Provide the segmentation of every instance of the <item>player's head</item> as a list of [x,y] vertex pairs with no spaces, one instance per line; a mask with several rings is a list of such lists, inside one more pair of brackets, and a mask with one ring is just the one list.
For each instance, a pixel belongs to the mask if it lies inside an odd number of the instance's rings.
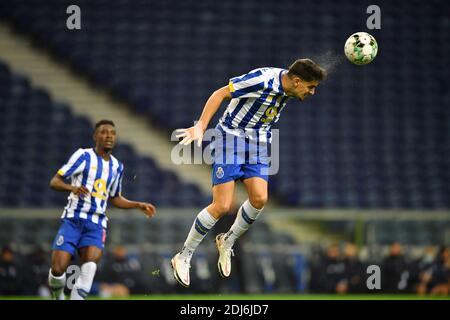
[[298,98],[302,101],[307,97],[315,94],[315,89],[321,81],[325,79],[326,75],[326,71],[316,63],[309,59],[298,59],[290,66],[287,74],[288,78],[287,84],[286,88],[284,88],[287,94]]
[[94,133],[94,140],[96,143],[96,148],[103,151],[107,152],[111,151],[114,147],[116,142],[116,131],[114,122],[110,120],[101,120],[96,123]]

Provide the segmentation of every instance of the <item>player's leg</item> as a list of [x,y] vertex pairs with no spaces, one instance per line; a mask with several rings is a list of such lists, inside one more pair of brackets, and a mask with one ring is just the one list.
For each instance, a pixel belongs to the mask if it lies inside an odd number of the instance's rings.
[[51,267],[49,271],[48,282],[50,288],[54,299],[64,300],[64,290],[66,283],[66,270],[69,265],[72,258],[76,252],[76,245],[78,242],[81,232],[78,222],[70,219],[64,219],[53,242],[52,249]]
[[189,274],[190,262],[193,253],[209,231],[221,217],[229,211],[233,200],[235,182],[233,180],[227,182],[215,185],[212,189],[213,196],[213,200],[211,204],[200,212],[195,219],[186,240],[182,249],[172,260],[172,266],[174,269],[174,275],[177,281],[184,286],[189,286],[190,282]]
[[230,181],[225,183],[216,185],[212,187],[213,199],[212,203],[205,209],[210,213],[210,215],[217,220],[218,220],[223,216],[228,213],[231,208],[233,202],[235,183],[235,181]]
[[51,267],[49,271],[48,279],[48,283],[54,299],[60,300],[64,300],[64,290],[66,283],[66,270],[69,265],[72,258],[72,255],[68,252],[60,250],[55,250],[52,252],[51,263]]
[[262,210],[267,202],[268,200],[268,181],[260,177],[254,177],[243,180],[245,186],[249,197],[249,199],[247,200],[254,209],[255,210]]
[[212,203],[198,214],[191,228],[182,250],[181,255],[189,259],[195,250],[209,231],[221,217],[229,211],[231,207],[234,193],[235,181],[230,181],[225,183],[213,186],[212,191],[213,195],[213,199]]
[[84,300],[90,292],[97,269],[97,264],[100,260],[102,256],[102,251],[104,247],[106,239],[106,230],[100,225],[86,219],[83,225],[83,233],[78,245],[81,264],[81,272],[71,292],[71,300]]
[[225,234],[219,234],[216,238],[216,244],[219,252],[218,267],[219,273],[224,277],[228,277],[231,273],[231,257],[233,253],[232,248],[236,240],[244,234],[258,217],[267,201],[268,197],[268,182],[264,179],[260,177],[252,177],[246,179],[243,181],[247,191],[249,199],[244,202],[239,209],[234,222],[229,231]]
[[76,281],[74,286],[71,292],[71,300],[84,300],[90,292],[97,268],[97,264],[100,260],[102,256],[102,250],[95,246],[90,246],[86,247],[83,247],[79,249],[81,265],[81,271],[79,276]]
[[268,182],[264,179],[260,177],[254,177],[243,180],[249,198],[243,203],[239,209],[234,223],[224,238],[227,246],[232,247],[235,241],[247,231],[257,218],[262,211],[268,199]]

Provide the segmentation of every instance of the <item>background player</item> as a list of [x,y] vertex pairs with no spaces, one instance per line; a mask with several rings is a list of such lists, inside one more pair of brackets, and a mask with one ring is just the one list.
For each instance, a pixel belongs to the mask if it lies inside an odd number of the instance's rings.
[[[244,75],[230,79],[229,84],[215,91],[209,98],[197,123],[193,127],[179,130],[177,137],[183,137],[181,144],[188,144],[197,139],[199,147],[204,133],[211,119],[225,99],[232,99],[216,127],[225,138],[214,141],[213,148],[215,152],[222,151],[227,154],[226,159],[231,154],[233,162],[219,163],[216,156],[212,169],[213,197],[212,203],[197,215],[182,249],[171,260],[175,278],[182,285],[186,287],[190,284],[189,268],[192,254],[208,232],[222,216],[228,212],[232,204],[235,180],[242,179],[249,197],[240,207],[234,223],[226,234],[219,234],[216,238],[216,243],[219,253],[218,266],[219,272],[224,278],[231,274],[231,259],[233,244],[251,225],[257,219],[268,199],[268,172],[269,162],[267,157],[260,157],[258,152],[266,152],[259,146],[271,144],[271,126],[278,121],[281,112],[284,108],[289,97],[296,97],[302,101],[309,96],[314,94],[317,86],[326,76],[325,70],[309,59],[297,59],[288,70],[277,68],[264,68],[256,69]],[[235,145],[244,145],[247,151],[256,143],[258,151],[237,164],[234,160],[240,157]],[[229,144],[229,140],[237,142]]]
[[[116,131],[114,123],[109,120],[101,120],[95,126],[94,139],[96,148],[78,149],[50,181],[50,186],[53,190],[70,192],[67,205],[64,210],[62,217],[62,223],[53,244],[52,260],[48,280],[54,299],[64,299],[64,291],[66,280],[66,270],[72,258],[78,251],[81,262],[81,272],[71,292],[71,299],[78,300],[85,299],[90,290],[97,267],[97,264],[101,258],[106,238],[107,219],[105,212],[108,199],[116,207],[124,209],[140,209],[148,217],[152,217],[155,212],[155,208],[152,204],[127,200],[121,194],[124,165],[111,154],[116,142]],[[71,177],[71,184],[66,184],[63,179]]]

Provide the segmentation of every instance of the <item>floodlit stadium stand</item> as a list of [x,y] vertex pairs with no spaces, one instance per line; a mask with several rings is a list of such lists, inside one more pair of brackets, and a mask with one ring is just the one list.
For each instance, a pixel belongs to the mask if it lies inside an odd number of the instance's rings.
[[[449,173],[449,108],[450,96],[445,90],[450,72],[437,73],[444,67],[439,62],[449,50],[449,28],[442,28],[448,22],[439,14],[445,5],[440,1],[401,1],[389,9],[402,16],[399,20],[383,19],[383,27],[409,31],[398,38],[396,33],[372,30],[380,45],[379,55],[374,63],[363,68],[356,67],[345,61],[330,72],[329,79],[318,88],[317,96],[303,104],[290,102],[278,125],[281,133],[280,173],[272,179],[271,192],[285,205],[310,207],[409,208],[446,208],[450,206]],[[198,116],[205,101],[213,90],[226,84],[229,78],[262,66],[286,66],[298,56],[308,56],[321,62],[341,53],[345,38],[353,32],[363,28],[366,16],[351,0],[332,4],[327,1],[305,1],[297,11],[298,3],[293,1],[262,2],[254,0],[236,3],[209,1],[146,1],[118,0],[77,2],[82,9],[82,31],[70,31],[53,23],[65,11],[68,1],[23,1],[2,2],[1,14],[21,31],[31,35],[38,45],[46,47],[50,52],[101,87],[111,90],[113,95],[130,103],[135,109],[164,130],[189,126]],[[429,82],[424,79],[437,76],[439,81]],[[314,49],[301,43],[317,43]],[[302,28],[297,28],[297,20],[304,23]],[[340,31],[331,33],[336,27]]]

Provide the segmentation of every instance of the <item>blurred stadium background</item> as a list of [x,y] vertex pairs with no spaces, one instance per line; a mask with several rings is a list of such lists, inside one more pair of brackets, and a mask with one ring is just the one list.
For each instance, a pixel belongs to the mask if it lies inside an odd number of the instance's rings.
[[[380,1],[382,30],[366,30],[366,9],[374,1],[256,1],[94,0],[72,1],[48,0],[16,0],[0,2],[0,247],[0,296],[47,296],[46,280],[50,261],[50,248],[67,195],[49,190],[48,181],[76,148],[90,146],[93,123],[105,117],[116,121],[120,142],[114,153],[125,165],[124,195],[130,198],[153,202],[158,208],[158,216],[149,221],[135,212],[108,210],[111,221],[106,251],[92,291],[103,297],[135,295],[184,294],[291,294],[373,293],[366,288],[366,266],[376,264],[382,268],[382,294],[449,294],[450,286],[450,66],[450,7],[447,1]],[[225,217],[206,238],[193,259],[191,288],[180,288],[173,279],[169,259],[182,244],[195,214],[210,202],[210,172],[207,166],[175,166],[170,159],[172,129],[190,126],[198,116],[209,94],[232,77],[262,66],[286,67],[297,57],[310,57],[322,63],[339,62],[319,89],[317,95],[302,105],[292,101],[277,126],[280,130],[280,171],[270,182],[270,207],[238,244],[231,280],[219,279],[213,236],[231,226],[236,211]],[[376,60],[361,68],[341,60],[345,38],[357,31],[368,31],[376,37],[380,49]],[[67,7],[74,3],[81,8],[81,30],[66,29]],[[242,188],[236,194],[236,207],[244,198]]]

